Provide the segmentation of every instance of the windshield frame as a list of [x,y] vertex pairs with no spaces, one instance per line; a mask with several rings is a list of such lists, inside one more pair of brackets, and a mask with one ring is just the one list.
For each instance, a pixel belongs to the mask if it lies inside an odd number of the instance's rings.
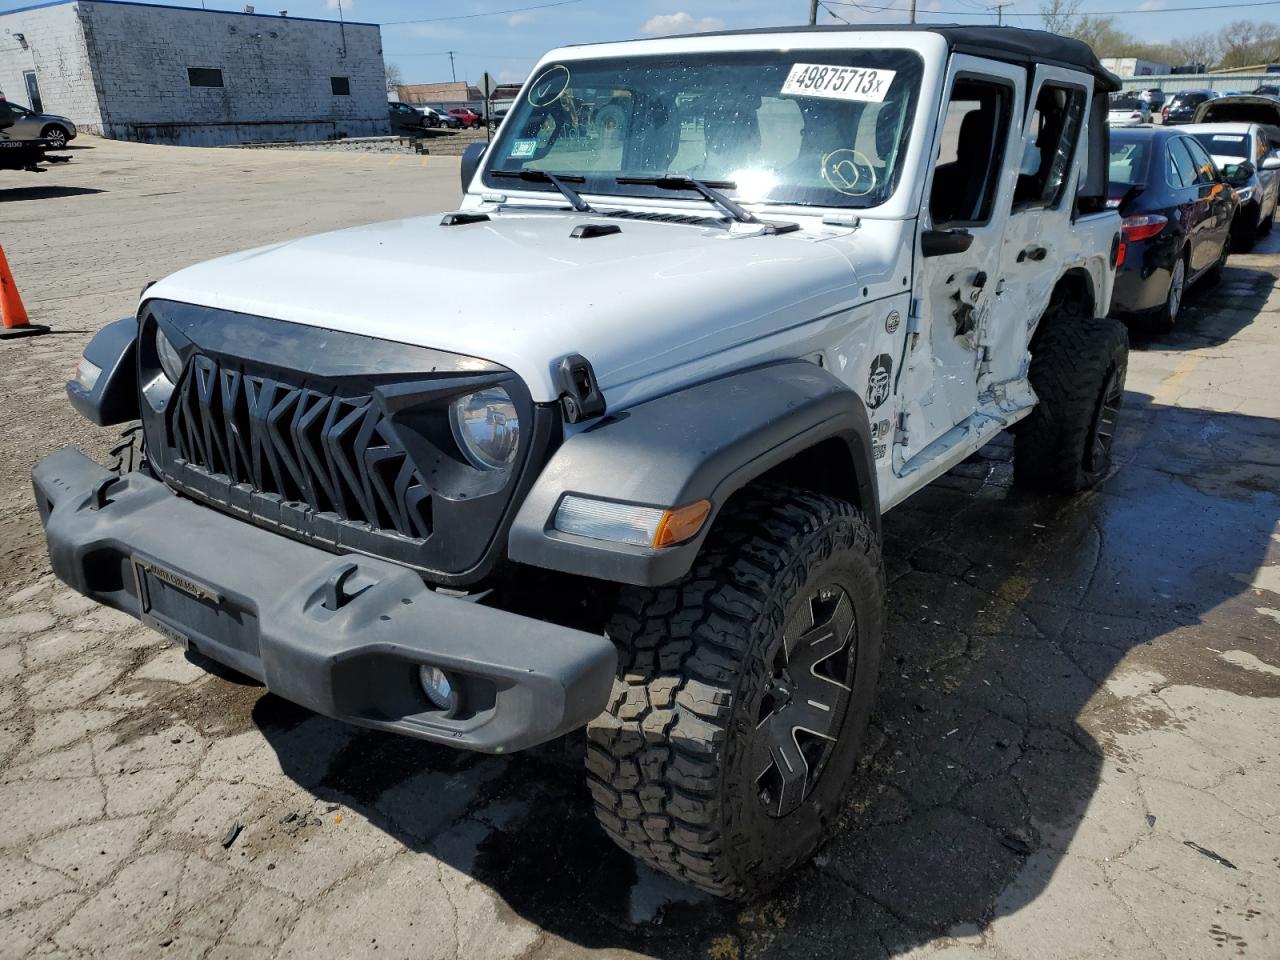
[[[508,179],[491,177],[492,172],[513,169],[496,161],[517,137],[514,121],[533,81],[556,64],[576,65],[623,59],[636,66],[646,59],[670,62],[684,59],[693,64],[734,56],[767,58],[771,54],[778,64],[818,62],[824,54],[846,59],[887,50],[910,60],[912,79],[907,90],[908,102],[902,118],[889,187],[875,203],[858,202],[853,196],[844,203],[834,189],[826,191],[821,200],[760,197],[727,186],[714,177],[708,179],[726,196],[747,207],[810,215],[827,210],[900,216],[903,197],[919,194],[909,186],[917,172],[919,144],[932,109],[930,98],[941,72],[930,48],[943,42],[927,34],[860,36],[809,38],[805,42],[789,43],[796,36],[779,32],[770,43],[706,43],[690,48],[700,38],[681,38],[671,41],[638,41],[552,51],[534,68],[486,152],[476,184],[502,195],[515,193]],[[689,192],[662,186],[626,183],[633,172],[624,168],[617,171],[602,171],[579,189],[597,206],[674,206],[707,206],[705,199],[691,196]],[[523,183],[518,188],[524,196],[561,200],[551,183]],[[546,168],[559,175],[579,174],[584,171]],[[945,71],[945,55],[939,63]]]

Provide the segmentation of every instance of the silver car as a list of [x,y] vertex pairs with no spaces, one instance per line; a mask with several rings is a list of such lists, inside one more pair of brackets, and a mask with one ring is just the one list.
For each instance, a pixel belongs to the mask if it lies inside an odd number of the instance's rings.
[[62,116],[36,112],[10,100],[9,106],[15,115],[15,123],[5,130],[5,135],[11,140],[46,139],[52,142],[55,148],[60,148],[77,136],[77,128],[71,120]]

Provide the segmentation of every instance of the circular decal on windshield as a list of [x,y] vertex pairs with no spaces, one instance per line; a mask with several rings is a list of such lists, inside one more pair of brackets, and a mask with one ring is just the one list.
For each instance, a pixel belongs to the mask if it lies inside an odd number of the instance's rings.
[[822,177],[834,189],[843,194],[858,197],[868,195],[876,186],[876,175],[874,169],[866,156],[856,149],[844,148],[830,152],[822,158]]
[[527,97],[528,101],[535,107],[546,107],[558,100],[564,93],[570,83],[570,72],[566,66],[558,64],[549,68],[539,75],[530,85]]

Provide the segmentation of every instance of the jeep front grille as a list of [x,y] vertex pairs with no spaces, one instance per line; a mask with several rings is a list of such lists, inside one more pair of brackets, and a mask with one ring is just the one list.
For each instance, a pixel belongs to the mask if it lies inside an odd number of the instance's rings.
[[[431,582],[460,587],[484,579],[505,554],[503,537],[520,500],[553,448],[560,421],[558,404],[535,404],[521,378],[509,369],[481,358],[176,301],[150,300],[140,312],[137,371],[150,468],[177,492],[254,524],[336,553],[361,553],[409,566]],[[510,470],[481,469],[462,452],[451,428],[450,406],[457,398],[500,385],[515,402],[520,422],[518,447]],[[175,346],[184,367],[176,386],[169,386],[155,350],[157,327]]]
[[367,395],[343,397],[249,373],[221,364],[206,356],[193,357],[172,400],[170,429],[178,455],[189,465],[288,502],[305,504],[315,511],[423,541],[432,533],[432,493],[403,448],[392,425]]

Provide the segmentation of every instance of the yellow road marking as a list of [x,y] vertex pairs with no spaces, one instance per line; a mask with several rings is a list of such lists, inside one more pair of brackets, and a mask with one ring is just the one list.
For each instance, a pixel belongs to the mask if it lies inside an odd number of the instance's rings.
[[1187,378],[1202,361],[1203,357],[1193,354],[1184,357],[1175,368],[1173,372],[1160,383],[1153,396],[1153,402],[1165,405],[1171,405],[1176,399],[1181,387]]

